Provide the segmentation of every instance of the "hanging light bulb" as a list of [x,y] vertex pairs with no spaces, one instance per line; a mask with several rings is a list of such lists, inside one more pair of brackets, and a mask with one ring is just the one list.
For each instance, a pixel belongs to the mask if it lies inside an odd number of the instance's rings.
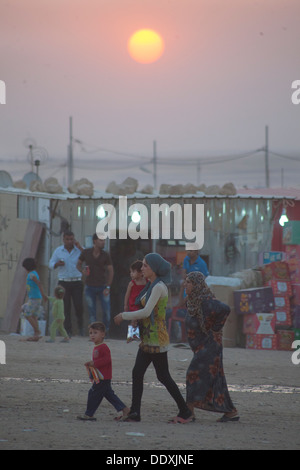
[[97,207],[96,214],[98,218],[103,219],[106,215],[106,213],[103,206],[101,205]]
[[141,215],[140,215],[139,211],[134,211],[132,214],[131,219],[134,223],[138,224],[139,223],[141,219]]
[[282,214],[279,220],[279,224],[283,227],[285,223],[289,221],[289,220],[286,214],[286,210],[287,209],[283,208]]

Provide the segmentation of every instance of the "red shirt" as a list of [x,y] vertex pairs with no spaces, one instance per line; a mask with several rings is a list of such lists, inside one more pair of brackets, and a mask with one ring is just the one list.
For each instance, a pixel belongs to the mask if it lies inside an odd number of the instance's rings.
[[93,352],[92,359],[94,363],[96,369],[97,369],[102,373],[104,380],[111,380],[112,378],[112,365],[110,349],[109,350],[108,346],[104,343],[94,347]]
[[132,281],[131,280],[132,284],[133,284],[131,290],[128,302],[129,304],[129,311],[136,311],[140,309],[141,307],[137,305],[135,305],[135,301],[140,292],[145,288],[145,285],[137,285],[133,279]]

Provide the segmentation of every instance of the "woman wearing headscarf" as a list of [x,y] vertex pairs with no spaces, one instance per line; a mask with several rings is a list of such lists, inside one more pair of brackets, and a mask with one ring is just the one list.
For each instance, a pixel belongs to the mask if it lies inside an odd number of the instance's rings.
[[187,308],[186,325],[189,344],[194,354],[193,358],[187,371],[186,384],[186,402],[193,414],[195,408],[222,413],[223,415],[218,422],[239,421],[238,413],[232,402],[229,394],[223,367],[222,329],[230,312],[230,308],[228,306],[216,299],[214,295],[207,285],[203,274],[199,272],[193,272],[188,274],[185,281],[185,285],[187,296]]
[[141,341],[132,373],[133,382],[132,389],[132,402],[130,412],[126,419],[128,421],[141,421],[141,402],[143,390],[143,381],[144,375],[149,365],[153,363],[158,380],[164,385],[178,406],[179,413],[171,422],[187,423],[193,420],[192,413],[188,407],[176,384],[172,378],[169,371],[167,353],[169,345],[169,338],[166,325],[166,308],[168,300],[168,290],[166,284],[170,282],[171,278],[171,265],[157,253],[150,253],[144,257],[142,270],[144,277],[148,281],[145,287],[137,298],[136,303],[141,307],[138,311],[125,312],[118,314],[113,321],[118,325],[124,320],[139,320],[139,324]]

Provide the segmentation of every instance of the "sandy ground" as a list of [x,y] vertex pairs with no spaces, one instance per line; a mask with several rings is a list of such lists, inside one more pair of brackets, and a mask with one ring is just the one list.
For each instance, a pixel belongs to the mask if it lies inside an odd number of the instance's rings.
[[[158,383],[152,365],[146,373],[142,409],[142,421],[138,423],[118,423],[113,420],[117,413],[108,402],[104,401],[97,413],[97,421],[87,423],[76,420],[76,415],[84,413],[87,396],[90,385],[83,363],[90,358],[93,345],[87,338],[74,337],[69,344],[47,344],[44,338],[38,343],[20,342],[20,336],[0,334],[0,339],[6,343],[6,364],[0,366],[0,450],[41,450],[54,449],[71,450],[76,449],[116,451],[126,450],[131,451],[143,450],[171,452],[176,450],[184,452],[206,449],[294,449],[300,448],[300,365],[294,365],[291,360],[291,352],[281,351],[258,351],[235,348],[224,348],[224,367],[232,398],[240,413],[240,422],[221,424],[216,422],[218,414],[196,410],[196,422],[186,425],[170,425],[167,420],[177,413],[176,407],[165,389]],[[113,358],[113,389],[126,404],[130,405],[131,393],[131,372],[134,362],[138,344],[119,340],[107,340]],[[192,353],[186,345],[174,345],[170,346],[169,361],[171,373],[185,396],[185,375]]]

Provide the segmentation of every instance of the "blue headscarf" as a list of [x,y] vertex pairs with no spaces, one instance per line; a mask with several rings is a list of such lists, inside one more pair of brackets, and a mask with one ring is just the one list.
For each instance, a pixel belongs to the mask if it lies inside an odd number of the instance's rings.
[[[135,304],[139,306],[141,299],[146,295],[145,299],[146,304],[151,294],[153,288],[157,283],[161,281],[168,285],[171,281],[171,264],[158,254],[156,253],[149,253],[144,257],[147,263],[156,275],[157,277],[152,284],[149,280],[144,288],[140,293],[136,299]],[[154,322],[154,312],[153,310],[150,316],[152,325]]]

